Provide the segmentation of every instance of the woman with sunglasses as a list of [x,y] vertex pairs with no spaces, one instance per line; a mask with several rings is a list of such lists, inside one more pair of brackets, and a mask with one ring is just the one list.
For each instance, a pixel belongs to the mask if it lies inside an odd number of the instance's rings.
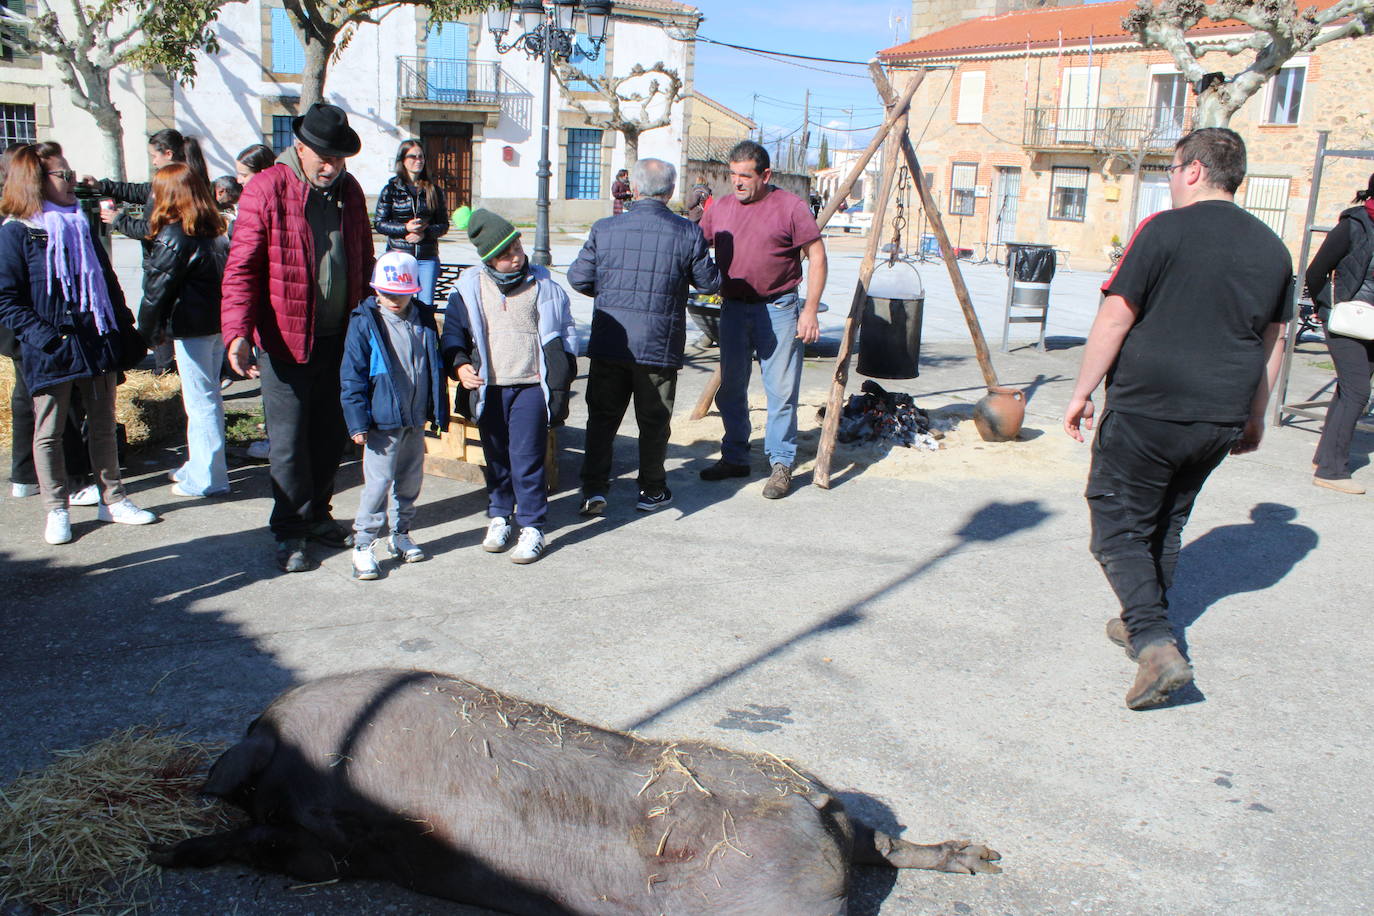
[[449,230],[449,219],[443,192],[432,181],[427,170],[424,150],[418,140],[409,139],[401,142],[395,161],[395,174],[382,189],[378,197],[374,220],[374,230],[387,237],[387,250],[400,250],[415,257],[418,263],[421,291],[417,296],[432,307],[439,268],[438,239]]
[[193,497],[222,495],[229,491],[225,450],[224,414],[219,381],[224,345],[220,335],[221,282],[228,250],[224,220],[208,187],[185,163],[170,163],[155,173],[151,187],[156,203],[149,216],[149,238],[153,246],[144,264],[144,295],[139,314],[139,330],[152,346],[169,338],[173,341],[187,423],[187,461],[172,474],[174,495]]
[[124,355],[119,325],[133,322],[103,246],[95,244],[74,193],[76,177],[56,142],[26,146],[13,154],[0,203],[0,214],[7,218],[0,230],[0,322],[13,330],[20,341],[25,382],[32,393],[35,416],[34,460],[46,515],[45,540],[52,545],[72,540],[62,434],[74,389],[79,391],[87,412],[89,453],[103,502],[96,516],[102,521],[141,525],[155,521],[157,517],[128,500],[120,475],[116,442],[115,393]]

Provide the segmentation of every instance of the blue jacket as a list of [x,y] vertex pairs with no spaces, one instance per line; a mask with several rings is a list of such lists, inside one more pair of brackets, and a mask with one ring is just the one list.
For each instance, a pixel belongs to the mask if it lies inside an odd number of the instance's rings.
[[715,293],[721,286],[721,273],[710,256],[702,232],[695,223],[673,214],[663,202],[653,198],[641,198],[622,214],[597,221],[567,275],[570,285],[581,293],[596,297],[587,355],[592,358],[632,362],[655,367],[678,368],[682,367],[686,328],[686,308],[689,284],[706,293]]
[[351,312],[340,371],[341,401],[349,435],[364,433],[371,427],[387,430],[422,427],[427,420],[433,422],[441,429],[447,429],[449,416],[444,368],[440,358],[439,340],[433,310],[413,298],[411,308],[418,308],[428,357],[429,378],[419,383],[428,385],[430,392],[429,407],[424,417],[408,416],[409,404],[401,405],[392,380],[401,369],[396,364],[390,348],[385,344],[386,334],[375,297],[368,297]]
[[[119,369],[122,352],[118,330],[100,335],[93,314],[79,310],[63,296],[59,286],[48,289],[46,266],[47,232],[23,220],[11,219],[0,226],[0,323],[11,329],[18,339],[26,385],[33,393],[67,381],[98,376]],[[133,321],[120,286],[101,244],[93,245],[103,273],[117,318],[132,328]]]
[[[537,306],[541,351],[540,358],[540,385],[545,397],[549,423],[555,426],[567,418],[570,386],[576,375],[577,336],[567,293],[553,280],[545,267],[531,264],[530,269],[538,287]],[[448,301],[442,343],[445,367],[451,374],[464,364],[473,364],[484,385],[473,392],[459,385],[454,408],[465,417],[476,420],[481,416],[489,374],[488,338],[480,304],[480,279],[484,266],[476,265],[463,271]]]

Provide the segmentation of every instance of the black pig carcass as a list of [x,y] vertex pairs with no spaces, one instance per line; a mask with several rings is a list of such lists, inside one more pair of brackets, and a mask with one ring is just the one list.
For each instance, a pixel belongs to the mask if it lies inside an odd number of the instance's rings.
[[309,881],[349,878],[383,879],[432,895],[516,914],[751,914],[844,914],[853,863],[972,873],[998,872],[996,851],[956,841],[921,847],[853,822],[840,801],[817,779],[775,757],[735,752],[704,743],[651,741],[598,727],[451,676],[418,671],[376,670],[329,677],[292,689],[274,701],[212,768],[203,791],[247,811],[251,825],[152,849],[153,860],[165,866],[207,866],[233,859]]

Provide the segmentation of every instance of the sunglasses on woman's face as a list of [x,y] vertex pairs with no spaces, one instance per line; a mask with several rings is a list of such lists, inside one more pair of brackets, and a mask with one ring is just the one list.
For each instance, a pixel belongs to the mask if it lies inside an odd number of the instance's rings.
[[69,183],[75,182],[76,178],[76,172],[72,169],[61,169],[57,170],[49,170],[46,174],[50,176],[55,176]]

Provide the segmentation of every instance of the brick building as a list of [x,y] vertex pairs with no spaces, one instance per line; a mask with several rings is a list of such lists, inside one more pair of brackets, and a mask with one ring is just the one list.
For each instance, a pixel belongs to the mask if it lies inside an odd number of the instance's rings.
[[[977,253],[1009,241],[1047,243],[1067,253],[1073,266],[1102,267],[1113,236],[1126,241],[1140,220],[1169,205],[1166,172],[1174,142],[1192,126],[1194,94],[1166,51],[1143,49],[1119,24],[1134,0],[1045,9],[973,19],[880,52],[900,90],[917,66],[934,66],[913,99],[913,125],[928,125],[913,138],[951,236]],[[1335,41],[1306,56],[1296,57],[1233,117],[1230,126],[1246,138],[1250,170],[1236,200],[1272,227],[1296,254],[1300,243],[1318,130],[1329,130],[1331,147],[1366,148],[1374,144],[1374,124],[1366,97],[1355,88],[1374,67],[1374,39]],[[1328,162],[1316,221],[1330,221],[1368,179],[1368,171],[1348,160]],[[1223,41],[1249,31],[1236,24],[1204,24],[1188,33],[1195,42]],[[1242,62],[1217,51],[1202,62],[1233,73]]]

